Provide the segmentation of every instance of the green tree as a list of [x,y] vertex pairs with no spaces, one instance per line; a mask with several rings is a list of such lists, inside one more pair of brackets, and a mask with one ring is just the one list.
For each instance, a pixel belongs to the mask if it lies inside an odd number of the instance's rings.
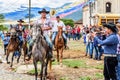
[[8,30],[8,27],[4,26],[5,25],[0,25],[0,31]]
[[0,23],[3,22],[4,22],[4,15],[0,14]]
[[[2,25],[0,25],[0,31],[7,30],[9,29],[5,26],[3,25]],[[0,23],[4,22],[4,15],[2,14],[0,14]]]
[[74,21],[71,19],[61,19],[64,23],[66,25],[71,25],[69,26],[74,27]]

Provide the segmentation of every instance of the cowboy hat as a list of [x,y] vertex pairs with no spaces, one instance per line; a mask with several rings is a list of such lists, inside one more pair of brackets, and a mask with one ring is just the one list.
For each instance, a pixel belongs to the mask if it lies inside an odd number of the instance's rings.
[[48,15],[49,11],[45,11],[47,10],[44,8],[40,11],[37,12],[41,14],[43,12],[47,13]]
[[118,30],[117,29],[115,24],[113,23],[107,23],[106,25],[106,23],[102,25],[105,27],[106,27],[116,33],[117,33]]
[[20,19],[16,22],[25,22],[21,19]]

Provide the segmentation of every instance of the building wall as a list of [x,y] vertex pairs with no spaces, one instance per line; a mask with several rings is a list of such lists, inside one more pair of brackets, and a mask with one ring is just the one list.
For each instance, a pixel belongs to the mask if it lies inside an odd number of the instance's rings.
[[83,9],[83,25],[86,26],[88,25],[89,27],[90,21],[89,16],[90,18],[89,7],[87,6],[86,5]]
[[[94,0],[96,1],[92,4],[92,8],[93,12],[92,10],[92,16],[95,16],[97,14],[120,14],[120,8],[119,10],[120,6],[120,0]],[[89,5],[85,6],[83,8],[83,25],[86,25],[84,26],[88,25],[89,27],[90,23],[90,19],[89,16],[90,18]],[[111,2],[112,3],[111,8],[111,13],[106,13],[106,4],[107,2]],[[94,25],[95,19],[93,18],[91,18],[91,22],[93,26]],[[97,21],[96,20],[96,22],[97,22]]]
[[119,10],[120,6],[120,0],[96,0],[97,4],[98,8],[97,6],[98,11],[97,12],[101,14],[105,14],[106,12],[106,2],[111,2],[112,4],[111,9],[111,13],[118,14],[120,14],[120,8]]

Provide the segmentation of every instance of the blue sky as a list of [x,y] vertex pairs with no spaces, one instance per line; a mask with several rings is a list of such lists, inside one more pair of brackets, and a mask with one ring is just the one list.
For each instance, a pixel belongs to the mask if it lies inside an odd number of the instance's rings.
[[[19,11],[23,10],[27,8],[29,3],[29,0],[0,0],[0,13],[5,13]],[[32,7],[37,7],[41,8],[45,7],[56,8],[61,6],[67,3],[73,2],[71,3],[78,1],[84,1],[82,0],[31,0],[32,5],[31,3]]]

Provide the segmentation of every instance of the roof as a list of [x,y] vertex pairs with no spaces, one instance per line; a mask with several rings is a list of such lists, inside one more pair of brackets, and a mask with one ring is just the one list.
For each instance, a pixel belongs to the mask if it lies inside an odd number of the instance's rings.
[[81,19],[73,23],[78,24],[82,24],[83,22],[83,20]]

